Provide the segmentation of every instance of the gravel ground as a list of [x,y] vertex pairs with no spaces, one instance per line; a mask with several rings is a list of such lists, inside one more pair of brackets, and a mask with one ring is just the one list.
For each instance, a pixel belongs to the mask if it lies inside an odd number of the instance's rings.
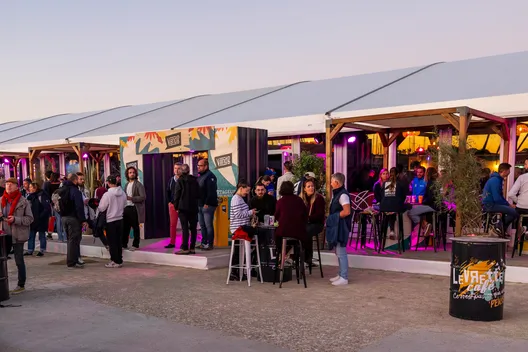
[[[128,264],[120,269],[105,269],[102,262],[91,262],[82,270],[68,270],[62,265],[55,265],[64,257],[50,254],[43,258],[28,258],[28,290],[44,295],[53,295],[85,298],[109,306],[221,332],[227,335],[265,342],[296,351],[358,351],[404,329],[423,329],[438,333],[456,333],[461,331],[510,339],[527,339],[528,307],[526,300],[528,285],[507,283],[506,290],[505,320],[493,323],[468,322],[452,318],[448,314],[449,279],[444,277],[362,270],[350,270],[351,281],[347,287],[332,287],[326,278],[334,276],[338,268],[325,267],[325,279],[321,279],[317,272],[308,277],[308,289],[294,281],[285,283],[282,289],[269,283],[261,284],[254,281],[251,288],[244,282],[225,284],[226,270],[199,271],[190,269],[137,264]],[[11,285],[15,283],[16,270],[13,261],[9,261]],[[17,303],[15,296],[9,303]]]

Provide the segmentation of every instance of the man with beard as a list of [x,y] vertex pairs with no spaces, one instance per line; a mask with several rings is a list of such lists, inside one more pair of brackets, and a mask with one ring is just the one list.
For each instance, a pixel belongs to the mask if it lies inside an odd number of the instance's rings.
[[250,201],[249,209],[257,209],[257,216],[260,223],[264,223],[264,215],[274,215],[275,211],[276,203],[276,198],[267,193],[265,185],[261,183],[257,183],[255,190],[255,195]]
[[[199,185],[196,177],[191,175],[189,165],[185,164],[181,166],[181,175],[178,179],[176,184],[174,196],[174,208],[178,211],[182,228],[182,243],[180,251],[176,252],[177,255],[182,255],[195,254],[195,246],[197,235],[198,209],[198,202],[200,198]],[[189,231],[190,233],[190,244],[189,241]]]
[[[127,168],[125,173],[127,182],[124,188],[127,196],[127,204],[124,210],[123,219],[123,226],[122,245],[123,249],[128,249],[134,251],[139,248],[140,240],[140,224],[145,222],[145,204],[146,196],[145,189],[141,182],[138,179],[138,173],[136,168],[131,166]],[[131,227],[133,230],[133,243],[130,249],[128,248],[129,236]]]
[[217,180],[215,175],[209,170],[209,163],[207,159],[202,159],[198,161],[197,167],[199,174],[198,181],[200,188],[199,213],[199,220],[202,236],[202,242],[199,248],[203,250],[212,250],[214,245],[214,227],[213,223],[215,210],[218,205],[217,186]]

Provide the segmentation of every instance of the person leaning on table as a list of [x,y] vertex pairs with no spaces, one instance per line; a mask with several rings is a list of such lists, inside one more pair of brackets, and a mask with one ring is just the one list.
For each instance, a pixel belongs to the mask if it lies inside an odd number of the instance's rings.
[[18,270],[18,282],[17,287],[10,293],[15,294],[21,293],[25,290],[26,276],[26,268],[24,260],[24,243],[29,240],[30,226],[34,219],[33,216],[30,203],[24,198],[18,188],[18,184],[16,178],[9,178],[6,182],[5,187],[5,191],[0,200],[0,209],[2,217],[2,229],[6,234],[11,236],[13,245],[15,262]]

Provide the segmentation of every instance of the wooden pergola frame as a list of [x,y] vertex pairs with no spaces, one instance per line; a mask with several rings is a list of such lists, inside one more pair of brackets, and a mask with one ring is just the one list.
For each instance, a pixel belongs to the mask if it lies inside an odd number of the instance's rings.
[[9,162],[11,166],[12,166],[14,170],[15,178],[18,178],[18,174],[17,170],[18,164],[19,164],[21,159],[25,159],[29,158],[29,154],[28,153],[24,153],[4,152],[0,152],[0,156],[2,163],[4,160],[2,159],[6,158],[10,158]]
[[[502,150],[502,160],[509,160],[510,128],[510,121],[507,119],[464,106],[461,107],[454,107],[403,112],[340,118],[329,118],[326,122],[325,144],[326,152],[326,181],[327,203],[329,204],[331,193],[331,176],[333,172],[333,141],[343,128],[352,128],[370,132],[377,133],[384,147],[383,162],[384,167],[388,167],[388,150],[392,143],[394,143],[398,135],[404,131],[402,128],[387,128],[373,127],[359,123],[368,123],[409,118],[422,118],[434,116],[442,116],[445,120],[445,125],[454,127],[458,131],[459,141],[459,153],[465,153],[469,126],[473,116],[486,121],[474,121],[473,124],[483,127],[487,127],[500,136],[504,143]],[[456,231],[459,234],[461,225],[457,218]],[[417,130],[414,126],[412,129]],[[431,126],[429,123],[429,130]]]
[[99,164],[107,153],[119,153],[119,146],[113,145],[89,143],[78,142],[76,143],[60,144],[54,145],[31,147],[28,148],[29,156],[30,176],[34,176],[33,162],[40,154],[69,153],[73,151],[79,158],[79,171],[84,172],[83,158],[82,157],[85,152],[96,162],[97,177],[99,177]]

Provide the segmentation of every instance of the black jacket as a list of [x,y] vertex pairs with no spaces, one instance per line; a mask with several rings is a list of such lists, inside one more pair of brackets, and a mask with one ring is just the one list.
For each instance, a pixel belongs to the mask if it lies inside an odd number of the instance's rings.
[[69,187],[69,198],[71,202],[72,206],[66,210],[65,214],[61,214],[61,217],[68,216],[77,218],[79,221],[84,222],[86,221],[83,198],[81,191],[77,188],[79,187],[75,185],[70,181],[68,180],[64,182],[62,187]]
[[199,176],[198,181],[200,189],[200,195],[199,206],[203,206],[206,205],[214,207],[218,206],[217,185],[217,179],[215,175],[209,170],[203,174]]
[[191,175],[182,175],[178,180],[175,187],[174,206],[176,210],[191,213],[198,213],[198,203],[200,199],[200,191],[198,182],[196,177]]
[[389,181],[385,182],[382,187],[382,198],[380,204],[380,212],[404,212],[406,209],[405,202],[408,190],[406,187],[406,183],[398,180],[395,187],[391,190],[389,187],[390,183]]
[[432,208],[436,210],[438,210],[439,206],[439,202],[438,201],[440,196],[439,192],[439,188],[434,186],[436,182],[437,181],[431,181],[427,183],[422,203],[424,205],[430,206]]
[[166,192],[168,202],[173,202],[174,200],[177,181],[175,179],[174,181],[174,176],[172,176],[169,181]]
[[258,211],[257,216],[260,222],[264,222],[264,215],[274,215],[276,207],[276,198],[266,193],[260,200],[257,196],[251,198],[250,203],[250,209],[257,209]]
[[34,231],[47,231],[48,227],[49,219],[51,215],[51,208],[50,199],[44,191],[40,190],[39,192],[35,193],[29,194],[27,198],[31,205],[31,209],[33,214],[34,220],[30,225],[30,229]]

